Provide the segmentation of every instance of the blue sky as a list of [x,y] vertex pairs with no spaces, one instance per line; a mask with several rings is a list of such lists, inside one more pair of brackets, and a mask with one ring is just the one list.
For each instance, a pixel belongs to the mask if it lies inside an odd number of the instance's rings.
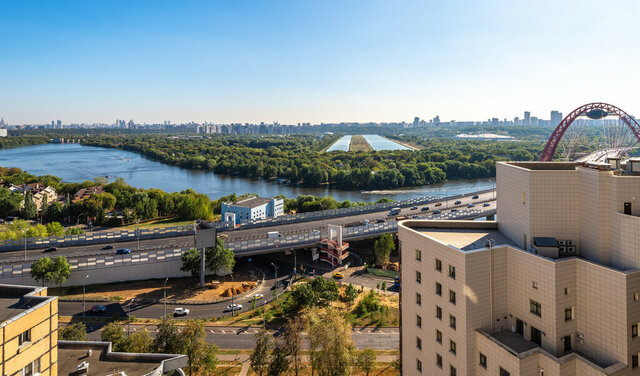
[[116,118],[147,122],[175,121],[258,122],[411,121],[415,115],[427,119],[439,114],[443,120],[480,120],[495,116],[502,118],[522,117],[524,109],[547,119],[552,108],[566,113],[588,101],[607,101],[640,116],[640,105],[635,94],[640,86],[638,70],[640,34],[638,24],[640,2],[626,1],[354,1],[264,1],[0,1],[0,115],[11,123],[44,123],[56,118],[68,122],[114,122]]

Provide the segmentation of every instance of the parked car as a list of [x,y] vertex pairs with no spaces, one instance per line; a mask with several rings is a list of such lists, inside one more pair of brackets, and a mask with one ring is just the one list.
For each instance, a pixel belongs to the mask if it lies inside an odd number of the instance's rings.
[[454,204],[457,205],[461,204],[461,202],[462,201],[458,200],[457,201],[456,200]]
[[264,295],[262,294],[256,294],[251,297],[250,301],[256,301],[264,298]]
[[110,250],[114,248],[113,245],[107,245],[101,248],[103,250]]
[[177,308],[175,308],[174,311],[173,315],[176,316],[185,316],[189,314],[190,310],[185,308],[179,307]]
[[411,210],[416,210],[419,208],[417,206],[413,206],[412,205]]
[[244,307],[240,304],[234,304],[227,306],[224,311],[225,312],[230,312],[238,310],[242,310],[243,308]]
[[471,197],[473,198],[471,199],[479,199],[479,195],[475,195]]
[[422,206],[421,211],[425,212],[423,211],[429,211],[429,207],[427,206],[423,207]]
[[105,306],[99,305],[95,305],[91,307],[90,312],[95,313],[101,313],[106,312],[107,308]]
[[51,247],[46,249],[43,251],[47,253],[52,252],[56,252],[57,250],[57,248],[55,247]]
[[439,202],[434,205],[437,207],[444,205],[440,202]]
[[483,207],[487,207],[490,206],[490,203],[486,202],[488,203],[484,203],[483,206]]
[[131,252],[131,250],[129,249],[123,248],[116,250],[116,255],[121,255],[130,254]]
[[344,274],[339,272],[337,272],[333,274],[333,278],[336,279],[342,279],[344,278]]
[[468,208],[472,208],[475,207],[475,204],[471,203],[470,202],[467,206]]

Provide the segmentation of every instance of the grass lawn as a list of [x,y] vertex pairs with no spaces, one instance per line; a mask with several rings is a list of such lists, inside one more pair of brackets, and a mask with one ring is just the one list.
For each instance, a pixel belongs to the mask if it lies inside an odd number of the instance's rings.
[[370,152],[374,150],[372,148],[363,136],[359,135],[355,135],[353,136],[352,136],[349,148],[350,153],[351,152],[360,152],[358,151]]
[[[378,363],[377,367],[374,371],[370,373],[370,376],[398,376],[399,372],[392,367],[391,363]],[[301,363],[298,375],[301,376],[312,376],[311,369],[308,363]],[[365,373],[361,372],[354,368],[350,374],[350,376],[365,376]],[[290,369],[284,374],[288,376],[291,375],[296,375],[293,369],[293,365],[291,365]],[[257,373],[250,369],[248,375],[251,376],[257,376]],[[316,376],[319,373],[315,372]]]
[[[195,222],[192,220],[182,220],[175,218],[167,218],[157,219],[141,222],[139,225],[140,228],[153,228],[175,226],[187,225],[191,225]],[[127,226],[114,227],[114,229],[136,229],[136,224],[125,225]]]

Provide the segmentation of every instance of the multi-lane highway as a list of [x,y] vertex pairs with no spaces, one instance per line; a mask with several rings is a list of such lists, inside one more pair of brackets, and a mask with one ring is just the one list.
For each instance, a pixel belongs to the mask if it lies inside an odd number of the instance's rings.
[[[388,216],[388,210],[377,212],[334,218],[287,224],[274,225],[257,228],[244,229],[241,227],[224,233],[227,238],[226,242],[231,242],[252,239],[266,238],[268,231],[276,230],[283,235],[298,234],[326,228],[326,224],[332,224],[345,226],[361,224],[367,221],[373,223],[377,220],[392,220],[395,218]],[[117,248],[127,248],[135,252],[139,249],[144,250],[179,248],[192,247],[194,239],[192,235],[166,238],[112,243],[114,249],[103,249],[107,244],[84,245],[80,246],[59,247],[56,252],[44,253],[44,249],[31,249],[26,252],[28,258],[35,258],[45,255],[79,256],[89,254],[113,254]],[[495,192],[487,192],[479,195],[478,199],[473,199],[471,195],[465,197],[438,201],[441,205],[436,207],[434,203],[417,207],[417,209],[403,208],[398,216],[408,217],[429,215],[434,209],[438,209],[444,214],[455,208],[463,208],[472,203],[476,204],[489,201],[490,205],[487,209],[495,209]],[[24,257],[24,250],[3,252],[1,263],[19,259]],[[429,206],[429,211],[421,211],[424,206]],[[461,202],[456,204],[456,200]]]

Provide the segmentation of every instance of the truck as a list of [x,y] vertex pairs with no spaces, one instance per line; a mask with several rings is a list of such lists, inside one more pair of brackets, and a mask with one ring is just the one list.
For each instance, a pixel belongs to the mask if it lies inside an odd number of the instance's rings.
[[268,239],[277,239],[281,237],[281,233],[280,235],[278,231],[271,231],[267,233],[268,235]]
[[389,216],[392,216],[397,215],[401,212],[401,208],[397,207],[393,208],[389,211]]

